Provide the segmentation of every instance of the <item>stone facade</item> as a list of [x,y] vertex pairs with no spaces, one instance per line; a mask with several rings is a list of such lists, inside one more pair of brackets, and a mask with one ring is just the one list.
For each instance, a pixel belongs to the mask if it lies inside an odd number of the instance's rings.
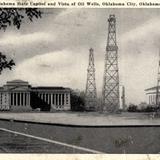
[[58,110],[70,110],[70,90],[69,88],[57,87],[32,87],[28,82],[20,80],[14,80],[12,81],[8,81],[4,86],[0,88],[0,110],[21,110],[22,108],[31,109],[36,109],[38,108],[43,111]]

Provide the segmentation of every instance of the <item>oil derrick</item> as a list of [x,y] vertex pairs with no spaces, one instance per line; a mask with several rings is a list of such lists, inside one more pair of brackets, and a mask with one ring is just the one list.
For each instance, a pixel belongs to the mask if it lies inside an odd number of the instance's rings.
[[87,80],[86,87],[85,98],[85,102],[86,110],[91,111],[96,110],[97,104],[97,94],[96,89],[95,74],[94,59],[93,49],[91,48],[89,51],[89,63],[87,71]]
[[157,81],[156,94],[156,106],[159,106],[160,105],[159,96],[160,80],[160,49],[159,52],[159,58],[158,71]]
[[110,15],[108,21],[108,33],[106,50],[105,59],[104,77],[103,81],[102,104],[102,109],[103,111],[114,112],[118,111],[119,107],[119,80],[118,61],[118,47],[116,41],[116,20],[115,15]]

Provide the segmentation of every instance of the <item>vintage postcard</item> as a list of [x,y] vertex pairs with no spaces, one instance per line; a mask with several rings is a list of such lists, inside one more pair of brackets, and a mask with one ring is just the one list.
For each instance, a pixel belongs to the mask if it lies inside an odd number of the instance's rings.
[[[159,155],[160,151],[160,31],[159,27],[160,23],[160,2],[156,1],[78,1],[56,1],[10,1],[5,0],[0,3],[0,74],[0,148],[1,158],[6,159],[30,159],[85,159],[85,158],[93,160],[102,159],[145,159],[149,160],[154,159],[160,159]],[[12,155],[16,153],[16,158]]]

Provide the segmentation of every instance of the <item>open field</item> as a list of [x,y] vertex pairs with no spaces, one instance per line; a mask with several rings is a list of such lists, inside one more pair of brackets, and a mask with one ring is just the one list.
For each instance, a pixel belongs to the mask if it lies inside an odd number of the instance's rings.
[[[103,153],[98,151],[70,144],[65,143],[42,137],[37,136],[30,134],[22,132],[17,132],[17,131],[4,128],[0,128],[0,153]],[[25,130],[29,129],[29,130],[33,132],[30,127],[26,129],[26,123],[25,125]]]
[[21,113],[1,112],[0,115],[0,119],[7,119],[25,121],[34,122],[47,123],[56,124],[75,125],[97,126],[115,126],[138,125],[160,125],[160,118],[153,118],[151,114],[152,113],[130,113],[126,112],[119,114],[106,114],[104,113],[102,114],[94,112],[57,112],[53,113],[49,112],[50,113],[42,113],[38,112],[34,113],[35,112]]
[[65,153],[110,153],[145,154],[155,154],[160,153],[160,127],[153,126],[147,127],[136,126],[112,127],[114,126],[106,127],[108,126],[98,127],[93,126],[91,127],[66,126],[43,124],[32,123],[24,122],[4,121],[0,120],[0,152],[3,153]]
[[149,114],[139,113],[125,113],[113,115],[96,113],[91,112],[87,113],[77,112],[76,113],[72,112],[40,113],[19,113],[1,112],[0,115],[0,152],[3,153],[71,153],[126,153],[149,154],[160,153],[160,118],[152,118]]
[[64,145],[60,145],[52,142],[55,142],[47,139],[41,138],[35,136],[9,130],[2,128],[0,128],[0,149],[0,153],[77,153],[75,152],[82,153],[90,153],[88,150],[88,152],[83,150],[69,147]]

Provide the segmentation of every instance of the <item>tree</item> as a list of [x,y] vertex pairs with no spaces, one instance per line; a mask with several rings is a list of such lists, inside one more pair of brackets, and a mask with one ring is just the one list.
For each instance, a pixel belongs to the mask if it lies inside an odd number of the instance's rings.
[[[14,26],[18,29],[20,29],[22,23],[25,18],[27,18],[32,22],[34,18],[41,18],[41,14],[43,13],[39,10],[35,8],[0,8],[0,30],[4,30],[4,31],[10,26]],[[0,75],[4,69],[7,68],[11,70],[15,63],[13,59],[9,60],[7,60],[7,58],[4,54],[0,52]]]
[[2,70],[6,68],[9,68],[11,71],[12,67],[12,66],[16,65],[15,64],[13,60],[12,59],[8,61],[5,55],[3,55],[0,51],[0,75],[2,71]]
[[83,111],[86,109],[84,107],[85,103],[84,96],[84,92],[82,92],[75,90],[76,91],[72,90],[71,93],[71,110],[76,111]]
[[0,29],[6,30],[7,27],[12,25],[16,27],[18,29],[20,29],[22,22],[25,18],[27,18],[32,22],[34,18],[41,18],[42,12],[39,10],[35,8],[1,8],[0,11]]
[[133,104],[130,104],[127,110],[129,112],[136,112],[137,110],[137,106]]

